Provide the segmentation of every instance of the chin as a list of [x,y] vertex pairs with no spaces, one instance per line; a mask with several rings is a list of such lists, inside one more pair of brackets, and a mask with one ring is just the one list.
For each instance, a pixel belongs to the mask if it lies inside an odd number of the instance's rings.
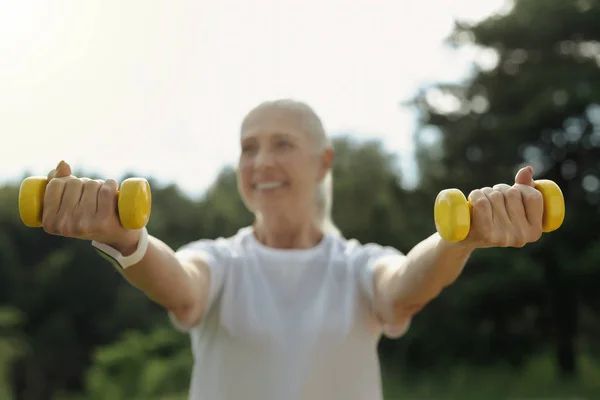
[[259,206],[262,204],[268,204],[271,206],[278,204],[290,202],[286,200],[289,196],[289,191],[282,189],[278,189],[276,190],[264,191],[260,191],[254,190],[251,196],[253,203]]
[[288,204],[281,201],[270,201],[267,199],[255,202],[255,210],[259,213],[264,216],[270,217],[277,216],[284,216],[289,214],[293,214],[293,208]]

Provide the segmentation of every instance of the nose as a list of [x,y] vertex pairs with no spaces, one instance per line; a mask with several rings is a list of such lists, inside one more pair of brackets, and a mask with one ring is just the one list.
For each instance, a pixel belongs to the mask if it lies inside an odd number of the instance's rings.
[[255,159],[254,165],[256,169],[263,169],[274,165],[274,158],[271,152],[265,149],[260,149],[257,153]]

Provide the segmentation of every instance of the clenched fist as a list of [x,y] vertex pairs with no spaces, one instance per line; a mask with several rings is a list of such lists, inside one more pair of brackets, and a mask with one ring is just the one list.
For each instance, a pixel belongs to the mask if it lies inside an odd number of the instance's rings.
[[531,167],[525,167],[518,171],[514,185],[501,184],[472,191],[469,196],[469,200],[472,206],[472,214],[471,227],[466,241],[475,248],[498,247],[522,247],[528,243],[534,242],[541,238],[544,206],[542,195],[535,187],[533,179],[533,172]]
[[86,178],[78,178],[72,175],[71,168],[66,162],[62,161],[48,175],[48,183],[45,191],[42,218],[42,227],[49,234],[88,240],[94,240],[116,247],[122,244],[135,242],[139,236],[139,231],[127,230],[121,225],[117,211],[118,191],[118,183],[114,180],[94,180]]

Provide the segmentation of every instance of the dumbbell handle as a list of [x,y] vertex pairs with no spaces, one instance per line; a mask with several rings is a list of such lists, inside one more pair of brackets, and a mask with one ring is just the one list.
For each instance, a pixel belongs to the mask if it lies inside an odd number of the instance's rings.
[[[151,192],[149,184],[144,178],[129,178],[122,182],[120,189],[117,193],[118,197],[118,202],[117,209],[120,221],[124,228],[133,230],[143,228],[148,222],[151,210]],[[48,181],[47,177],[39,176],[25,178],[20,187],[18,203],[19,211],[22,222],[29,227],[42,227],[43,204],[45,192]]]
[[[472,212],[472,208],[471,204],[460,190],[452,188],[444,190],[439,193],[435,201],[434,210],[434,218],[437,231],[444,240],[451,242],[459,242],[465,239],[469,235]],[[535,182],[535,188],[541,192],[544,206],[543,215],[543,232],[550,232],[556,230],[562,225],[565,215],[565,207],[564,198],[561,189],[555,182],[548,180],[539,180]]]

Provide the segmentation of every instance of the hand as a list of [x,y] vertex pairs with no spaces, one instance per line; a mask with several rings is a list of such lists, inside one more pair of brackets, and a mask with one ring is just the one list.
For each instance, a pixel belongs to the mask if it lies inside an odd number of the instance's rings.
[[519,170],[515,178],[515,184],[512,186],[501,184],[472,191],[469,196],[469,200],[472,205],[472,220],[469,234],[465,240],[475,248],[500,247],[522,247],[528,243],[536,242],[542,234],[543,200],[541,193],[534,188],[533,171],[531,167],[526,167]]
[[48,182],[45,193],[42,220],[42,227],[47,233],[61,236],[101,242],[119,249],[136,246],[141,231],[133,231],[123,228],[120,223],[117,211],[118,185],[115,180],[93,180],[86,178],[78,178],[72,175],[71,168],[66,162],[62,161],[48,175]]

